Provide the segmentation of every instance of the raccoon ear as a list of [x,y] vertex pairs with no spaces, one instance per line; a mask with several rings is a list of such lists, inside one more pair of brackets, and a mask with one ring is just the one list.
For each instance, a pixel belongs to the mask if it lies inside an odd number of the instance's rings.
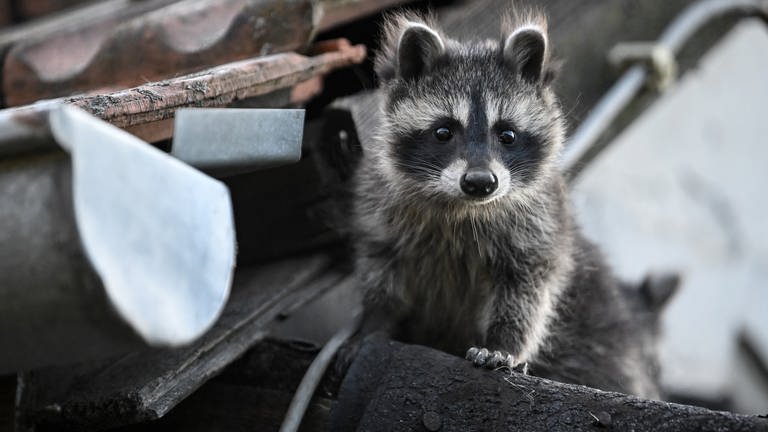
[[539,27],[530,25],[519,28],[506,38],[503,48],[503,58],[516,72],[521,78],[534,84],[538,84],[543,82],[545,65],[547,50],[547,37],[544,31]]
[[397,76],[406,79],[411,79],[422,75],[429,72],[435,60],[445,52],[445,46],[443,40],[436,31],[424,24],[415,22],[408,22],[399,39],[397,49]]

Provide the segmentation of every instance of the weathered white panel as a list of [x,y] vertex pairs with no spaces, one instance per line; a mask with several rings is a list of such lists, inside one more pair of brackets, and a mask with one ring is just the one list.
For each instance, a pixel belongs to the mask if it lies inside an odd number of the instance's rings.
[[741,23],[704,57],[699,68],[688,73],[677,87],[655,104],[613,143],[578,180],[573,194],[580,220],[588,236],[600,243],[620,277],[638,281],[649,269],[679,269],[684,275],[684,284],[665,314],[662,353],[665,383],[675,389],[706,394],[726,394],[732,391],[731,382],[735,334],[748,322],[754,335],[759,335],[763,347],[768,348],[768,228],[768,81],[768,31],[763,23],[756,20]]
[[235,240],[230,193],[224,184],[207,176],[125,132],[72,107],[63,107],[51,113],[51,129],[58,142],[70,152],[73,165],[74,211],[83,249],[100,278],[110,302],[121,316],[145,341],[154,346],[178,346],[194,340],[210,327],[221,312],[228,296],[235,264]]

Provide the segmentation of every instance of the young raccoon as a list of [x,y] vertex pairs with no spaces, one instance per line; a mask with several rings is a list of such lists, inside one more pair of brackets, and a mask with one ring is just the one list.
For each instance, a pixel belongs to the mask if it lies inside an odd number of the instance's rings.
[[445,37],[428,18],[403,14],[389,17],[376,66],[385,97],[378,140],[365,146],[363,159],[356,173],[354,226],[356,232],[357,269],[365,290],[363,333],[383,328],[398,340],[431,346],[458,355],[465,355],[477,365],[487,367],[528,365],[532,374],[557,380],[650,397],[656,396],[656,388],[641,348],[632,343],[636,329],[626,300],[595,248],[581,236],[570,213],[565,184],[556,164],[564,139],[564,120],[551,86],[550,50],[543,18],[531,14],[511,20],[501,41],[462,43]]

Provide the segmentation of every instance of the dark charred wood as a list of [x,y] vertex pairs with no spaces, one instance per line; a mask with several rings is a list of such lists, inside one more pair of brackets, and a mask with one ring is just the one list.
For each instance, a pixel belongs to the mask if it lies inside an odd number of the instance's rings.
[[[143,432],[177,430],[206,432],[214,430],[231,432],[278,431],[292,397],[302,377],[320,348],[309,344],[292,341],[267,340],[261,342],[224,370],[222,374],[212,379],[160,420],[119,429],[120,432]],[[316,393],[302,423],[301,431],[312,431],[327,430],[327,421],[335,396],[337,379],[326,379]]]
[[359,430],[374,431],[438,430],[445,431],[590,431],[603,429],[621,431],[768,431],[768,418],[712,411],[702,408],[641,399],[631,396],[600,391],[583,386],[570,385],[505,371],[491,371],[475,368],[466,360],[424,347],[384,340],[379,334],[365,340],[345,377],[338,394],[338,402],[331,416],[330,430],[339,431]]
[[294,259],[253,269],[240,269],[236,274],[232,294],[223,314],[212,329],[196,342],[184,348],[146,351],[93,363],[43,369],[23,374],[21,390],[17,409],[19,422],[17,430],[97,430],[157,419],[165,414],[204,383],[222,370],[265,336],[268,326],[284,312],[306,303],[341,281],[345,276],[325,255],[301,259]]

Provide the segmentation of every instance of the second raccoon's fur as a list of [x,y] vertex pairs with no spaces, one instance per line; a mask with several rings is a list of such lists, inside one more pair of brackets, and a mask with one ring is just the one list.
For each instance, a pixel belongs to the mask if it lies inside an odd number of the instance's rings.
[[527,363],[534,375],[649,397],[657,396],[646,352],[632,343],[635,330],[629,306],[596,250],[579,234],[570,212],[564,182],[555,165],[566,131],[561,111],[550,85],[551,75],[545,20],[533,14],[511,19],[500,41],[459,43],[444,36],[428,18],[410,15],[397,15],[389,18],[376,66],[385,94],[382,123],[376,143],[365,143],[363,160],[356,174],[355,225],[357,244],[357,269],[365,290],[366,331],[383,327],[399,340],[428,345],[462,356],[471,345],[509,352],[518,363]]

